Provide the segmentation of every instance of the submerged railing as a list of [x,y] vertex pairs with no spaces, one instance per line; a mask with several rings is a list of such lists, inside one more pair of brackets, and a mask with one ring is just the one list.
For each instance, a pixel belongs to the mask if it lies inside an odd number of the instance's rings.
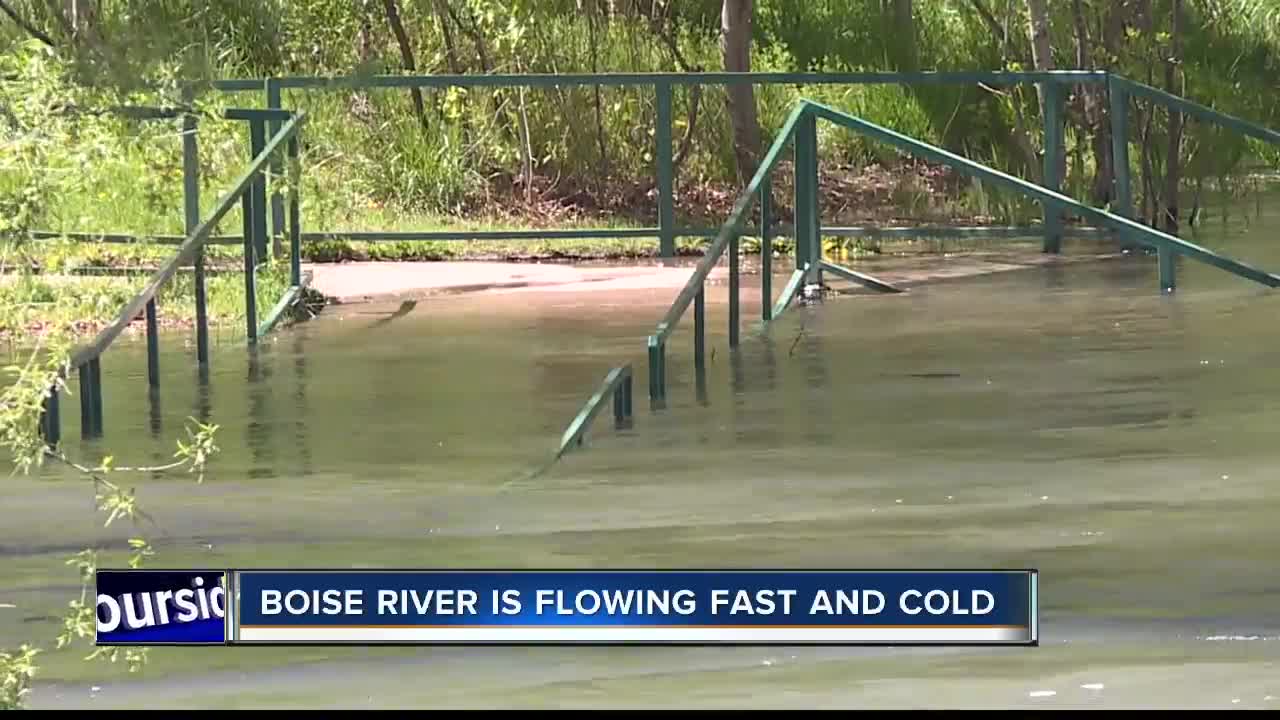
[[[1108,76],[1107,83],[1110,107],[1113,165],[1115,169],[1116,214],[1129,218],[1134,217],[1131,185],[1128,134],[1129,98],[1137,96],[1165,107],[1170,111],[1183,113],[1280,147],[1280,133],[1240,118],[1217,111],[1203,105],[1127,78],[1113,74]],[[1173,261],[1173,253],[1160,254],[1159,270],[1161,286],[1171,290],[1176,287],[1176,271]]]
[[727,245],[729,252],[729,342],[731,349],[738,345],[738,277],[737,246],[743,218],[758,194],[762,204],[762,227],[768,227],[768,177],[789,141],[795,142],[796,234],[796,269],[776,305],[770,309],[769,242],[762,243],[763,315],[766,322],[783,312],[806,280],[814,276],[820,283],[823,269],[882,292],[897,292],[898,288],[870,276],[822,260],[817,209],[817,161],[815,121],[819,118],[892,146],[909,154],[948,166],[963,173],[1009,189],[1040,202],[1051,216],[1066,210],[1117,232],[1120,236],[1156,250],[1159,257],[1159,281],[1162,289],[1174,288],[1172,257],[1182,255],[1270,287],[1280,287],[1280,277],[1215,253],[1200,246],[1118,215],[1080,203],[1051,189],[1015,177],[924,142],[909,137],[854,116],[805,99],[795,108],[752,180],[738,200],[728,220],[683,289],[647,341],[650,399],[660,403],[665,397],[665,344],[693,298],[695,302],[694,335],[695,372],[704,372],[703,296],[705,279]]
[[[728,252],[728,340],[731,351],[738,346],[740,334],[740,282],[739,241],[747,215],[757,200],[761,207],[761,316],[765,325],[783,313],[808,280],[820,282],[824,270],[879,292],[901,292],[895,285],[822,259],[817,177],[818,167],[816,120],[822,119],[921,158],[944,164],[962,173],[1014,191],[1041,203],[1048,218],[1068,211],[1114,231],[1121,238],[1157,250],[1160,288],[1171,291],[1175,286],[1173,257],[1181,255],[1269,287],[1280,287],[1280,276],[1263,271],[1114,213],[1089,206],[1048,188],[1007,174],[919,140],[809,100],[802,100],[789,116],[745,190],[739,196],[730,215],[646,343],[649,396],[654,409],[664,406],[666,395],[666,344],[691,304],[694,309],[693,347],[695,372],[700,379],[705,374],[705,282],[711,271]],[[775,304],[772,294],[771,189],[770,176],[790,144],[794,148],[795,236],[795,268]],[[596,394],[564,437],[581,436],[594,413],[589,411],[602,395]],[[559,457],[572,443],[562,442]]]
[[[100,358],[127,327],[145,311],[147,344],[148,384],[153,391],[159,388],[159,340],[156,296],[186,262],[194,265],[194,297],[196,310],[197,360],[203,378],[209,364],[208,327],[203,250],[216,226],[239,201],[242,205],[247,339],[255,344],[262,328],[269,331],[285,308],[279,304],[268,324],[258,327],[256,305],[256,261],[266,259],[265,174],[268,164],[278,167],[281,156],[288,155],[290,178],[289,191],[290,287],[284,298],[298,298],[303,284],[300,265],[300,215],[296,180],[300,176],[298,135],[306,114],[280,111],[230,110],[226,115],[230,119],[250,120],[252,161],[202,222],[199,218],[198,159],[195,134],[196,116],[183,113],[184,211],[188,234],[173,256],[154,272],[143,289],[125,304],[114,321],[99,331],[92,341],[74,351],[67,365],[78,372],[81,410],[81,432],[84,437],[97,437],[103,433],[102,391]],[[58,386],[53,386],[46,398],[40,427],[47,443],[54,446],[61,440]],[[282,124],[268,139],[264,130],[267,123],[274,119]],[[150,117],[177,117],[176,111],[154,110]]]
[[570,450],[582,444],[584,437],[592,422],[611,397],[616,428],[628,427],[633,416],[632,399],[632,366],[628,364],[613,369],[607,374],[601,385],[570,424],[561,438],[556,458],[560,457]]

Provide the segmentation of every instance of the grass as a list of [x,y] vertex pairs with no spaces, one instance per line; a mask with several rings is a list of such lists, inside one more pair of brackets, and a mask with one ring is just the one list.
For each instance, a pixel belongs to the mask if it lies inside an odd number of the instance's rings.
[[[176,251],[173,246],[149,244],[111,246],[105,243],[74,243],[56,240],[27,243],[20,253],[27,265],[36,269],[5,273],[0,280],[0,337],[22,338],[55,325],[72,327],[76,335],[87,336],[116,318],[123,306],[145,286],[152,270]],[[206,282],[206,304],[210,327],[237,326],[245,321],[245,282],[239,259],[230,248],[212,248]],[[157,294],[158,319],[162,327],[185,327],[195,324],[194,273],[189,267],[181,269]],[[260,317],[283,295],[289,284],[288,262],[278,260],[261,265],[255,275],[255,296]],[[126,270],[120,274],[105,275],[85,274],[111,268]],[[14,257],[10,245],[6,257]]]

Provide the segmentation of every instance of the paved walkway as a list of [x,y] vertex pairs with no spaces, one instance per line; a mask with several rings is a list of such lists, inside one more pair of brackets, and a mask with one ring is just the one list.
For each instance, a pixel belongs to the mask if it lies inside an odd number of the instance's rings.
[[[651,260],[632,265],[574,265],[557,263],[447,262],[364,262],[308,265],[306,269],[313,273],[312,286],[336,304],[391,301],[460,293],[537,291],[542,292],[583,292],[621,290],[681,289],[692,271],[692,262],[685,260],[677,266],[664,266]],[[1115,254],[1087,253],[1048,255],[1037,252],[996,252],[875,259],[852,267],[898,286],[908,287],[924,283],[996,273],[1046,265],[1067,265],[1119,257]],[[713,270],[708,280],[716,285],[727,280],[727,268],[722,264]],[[753,257],[747,265],[754,272],[759,272]],[[755,282],[749,275],[743,282]]]
[[[656,264],[622,266],[598,266],[549,263],[456,262],[365,262],[310,265],[306,268],[313,273],[312,286],[334,302],[341,304],[415,298],[441,294],[519,289],[572,292],[609,290],[681,288],[688,279],[693,266],[666,267]],[[710,274],[713,281],[728,275],[726,268],[717,268]]]

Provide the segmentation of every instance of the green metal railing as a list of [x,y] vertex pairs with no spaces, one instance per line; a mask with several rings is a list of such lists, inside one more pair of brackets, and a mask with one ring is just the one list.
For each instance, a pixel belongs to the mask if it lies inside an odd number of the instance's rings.
[[[296,77],[216,81],[213,87],[226,92],[264,92],[266,110],[229,110],[226,117],[249,121],[252,164],[210,219],[198,224],[198,182],[195,170],[195,117],[175,110],[144,110],[142,116],[183,117],[186,235],[157,238],[180,244],[177,256],[158,271],[146,288],[94,344],[75,355],[82,390],[82,424],[101,432],[100,354],[140,310],[146,313],[148,336],[148,375],[153,388],[158,382],[155,293],[185,261],[195,260],[198,354],[202,370],[208,363],[202,255],[205,244],[245,244],[247,335],[251,343],[273,326],[285,309],[301,295],[300,242],[341,237],[354,240],[470,240],[658,237],[661,256],[673,257],[676,237],[709,237],[713,240],[647,344],[650,399],[660,404],[665,399],[665,349],[669,338],[690,305],[694,307],[695,369],[705,372],[705,280],[725,253],[729,254],[729,346],[739,343],[739,238],[748,231],[762,238],[761,318],[766,324],[786,310],[809,278],[820,280],[824,270],[881,292],[898,292],[893,285],[823,259],[821,236],[1015,236],[1042,235],[1045,252],[1060,252],[1064,211],[1097,224],[1089,232],[1105,231],[1157,251],[1160,288],[1171,291],[1176,284],[1174,259],[1180,254],[1270,287],[1280,286],[1280,278],[1133,221],[1128,144],[1129,99],[1136,96],[1280,146],[1280,133],[1102,70],[1031,73],[997,72],[839,73],[666,73],[531,75]],[[297,196],[298,164],[297,128],[302,116],[281,108],[283,90],[310,90],[478,87],[558,87],[562,86],[650,87],[654,91],[658,225],[654,227],[589,229],[301,233]],[[805,100],[793,111],[724,225],[717,229],[679,227],[674,214],[675,183],[672,141],[672,89],[677,86],[742,84],[846,85],[851,84],[1038,84],[1045,95],[1043,185],[1033,184],[845,113]],[[820,118],[1040,201],[1044,219],[1041,228],[873,228],[821,226],[818,207],[816,120]],[[1110,98],[1116,190],[1115,213],[1087,206],[1060,193],[1063,124],[1062,87],[1086,83],[1105,84]],[[267,238],[278,256],[286,223],[291,247],[291,287],[259,326],[253,290],[254,259],[268,257]],[[795,150],[795,223],[789,228],[773,222],[770,174],[790,144]],[[795,269],[775,302],[772,293],[772,235],[788,231],[795,239]],[[241,236],[212,236],[209,231],[237,199],[243,203],[244,228]],[[279,145],[287,142],[291,181],[288,201],[266,183],[265,165],[277,177],[283,162]],[[47,403],[45,425],[56,442],[58,412],[56,392]],[[576,421],[579,440],[596,413],[589,405]],[[755,230],[746,225],[750,208],[759,201],[761,221]],[[630,366],[609,375],[613,382],[630,384]],[[130,236],[84,234],[93,239],[132,241]],[[62,233],[36,233],[37,237],[68,236]]]
[[[677,237],[715,238],[718,229],[680,226],[674,215],[675,178],[672,141],[672,88],[709,85],[854,85],[877,84],[920,85],[1038,85],[1045,96],[1042,124],[1044,157],[1043,186],[1057,192],[1062,176],[1063,88],[1080,84],[1104,84],[1110,97],[1117,213],[1132,218],[1128,141],[1129,97],[1139,97],[1275,144],[1276,132],[1106,71],[1062,70],[1045,72],[985,72],[733,73],[722,72],[678,73],[532,74],[294,77],[213,81],[212,88],[228,93],[261,92],[268,112],[282,113],[283,91],[326,91],[369,89],[513,87],[532,88],[585,87],[597,86],[651,88],[656,115],[654,153],[657,199],[657,226],[640,228],[587,228],[531,230],[351,231],[305,232],[303,242],[339,239],[370,242],[391,241],[545,240],[593,238],[658,238],[660,256],[673,257]],[[821,227],[823,236],[850,237],[1023,237],[1042,236],[1045,252],[1059,252],[1063,235],[1094,234],[1097,228],[1063,227],[1057,214],[1046,212],[1042,225],[1007,228],[928,227],[918,228]],[[283,198],[273,190],[270,199],[270,223],[276,246],[284,224]],[[38,232],[36,237],[79,237],[110,242],[131,242],[137,239],[128,235]],[[219,236],[210,242],[232,244],[240,242],[239,236]],[[158,236],[152,240],[180,243],[185,236]],[[283,115],[269,116],[270,130],[277,129]],[[760,236],[764,231],[744,228],[744,233]],[[265,221],[265,216],[255,220],[259,231]],[[278,175],[278,161],[271,166]]]
[[[265,259],[265,173],[268,165],[287,153],[291,178],[289,198],[291,261],[291,285],[284,297],[299,297],[303,283],[300,270],[300,217],[296,178],[300,177],[298,135],[306,113],[285,113],[280,111],[234,110],[225,113],[229,119],[249,120],[253,139],[251,162],[202,222],[199,218],[199,188],[195,117],[192,113],[146,108],[133,110],[137,113],[148,113],[147,117],[183,117],[184,213],[188,233],[175,254],[155,271],[141,291],[126,303],[114,321],[99,331],[92,341],[74,351],[67,365],[78,372],[81,410],[81,432],[84,437],[97,437],[103,433],[102,388],[100,358],[141,312],[145,312],[147,345],[148,383],[153,392],[159,388],[159,343],[156,296],[185,263],[193,263],[195,275],[197,358],[202,378],[208,376],[208,327],[203,251],[217,225],[239,201],[243,211],[247,331],[249,343],[255,343],[262,330],[269,331],[284,309],[280,304],[260,329],[256,316],[256,260]],[[56,446],[60,440],[59,392],[56,384],[45,398],[41,427],[46,443]],[[268,139],[261,128],[273,117],[281,120],[281,128]]]
[[[303,240],[404,241],[531,240],[605,238],[658,238],[661,257],[674,257],[677,237],[716,237],[717,229],[681,227],[674,214],[675,185],[672,100],[674,87],[689,86],[750,84],[761,85],[855,85],[878,84],[923,85],[991,85],[1040,84],[1046,98],[1044,125],[1046,185],[1057,189],[1063,170],[1054,163],[1062,143],[1062,87],[1084,83],[1099,84],[1107,82],[1107,72],[1067,70],[1044,72],[983,72],[731,73],[727,72],[663,73],[431,75],[390,75],[331,77],[279,77],[214,81],[213,88],[226,92],[261,92],[267,109],[280,109],[284,90],[321,91],[426,88],[540,88],[608,86],[652,89],[656,120],[654,131],[657,208],[657,226],[641,228],[602,228],[534,230],[438,231],[337,231],[304,233]],[[1043,234],[1046,250],[1057,252],[1064,230],[1047,214],[1043,228],[1014,228],[1006,234],[1027,237]],[[933,228],[923,231],[901,230],[901,234],[953,237],[981,233],[982,228]],[[842,228],[821,228],[824,235],[851,237],[883,235],[877,228]]]
[[[1182,255],[1269,287],[1280,287],[1280,278],[1127,218],[1130,204],[1126,122],[1128,94],[1140,94],[1171,109],[1183,111],[1272,143],[1280,144],[1278,133],[1123,78],[1107,78],[1113,104],[1112,116],[1117,172],[1118,213],[1109,212],[1080,203],[1056,191],[1054,185],[1036,185],[942,149],[807,99],[794,109],[751,180],[690,277],[646,343],[650,404],[661,408],[666,398],[666,344],[691,303],[694,308],[694,368],[699,380],[705,374],[705,279],[728,252],[729,292],[729,343],[731,350],[739,344],[740,309],[738,244],[752,205],[758,200],[760,207],[762,321],[765,325],[783,313],[810,278],[820,282],[823,270],[881,292],[899,292],[899,288],[868,275],[823,260],[819,239],[833,229],[822,227],[818,213],[816,120],[820,118],[922,158],[944,164],[961,172],[1011,190],[1040,202],[1048,220],[1044,250],[1057,253],[1061,212],[1070,211],[1130,241],[1155,250],[1158,257],[1158,280],[1161,290],[1174,290],[1176,283],[1173,258]],[[775,303],[772,293],[771,188],[770,176],[789,144],[794,144],[795,236],[795,268]],[[603,397],[597,392],[564,437],[581,437],[595,412],[588,412]],[[1047,159],[1045,177],[1055,179],[1058,171]],[[573,444],[563,441],[558,456]]]
[[633,416],[632,403],[632,366],[628,364],[613,369],[607,374],[601,385],[588,401],[563,434],[555,458],[559,458],[572,449],[583,444],[584,437],[592,422],[611,397],[616,428],[628,427]]
[[[763,236],[761,244],[761,320],[767,323],[785,311],[808,277],[819,276],[824,266],[838,268],[821,260],[817,173],[817,140],[814,116],[807,104],[802,103],[793,110],[745,189],[738,198],[729,217],[647,342],[649,396],[652,402],[660,405],[665,399],[666,344],[691,303],[694,308],[694,371],[701,377],[705,372],[705,285],[707,277],[727,251],[728,257],[728,336],[731,350],[738,346],[740,337],[740,271],[739,248],[744,222],[756,201],[760,201]],[[792,144],[794,148],[795,240],[795,269],[775,306],[772,295],[772,243],[769,231],[772,202],[771,174]],[[845,277],[882,292],[900,292],[892,284],[840,267],[837,271]]]
[[[1114,205],[1116,214],[1129,218],[1134,217],[1130,172],[1129,139],[1129,99],[1135,97],[1140,97],[1173,111],[1191,115],[1201,120],[1280,147],[1280,133],[1242,119],[1214,110],[1203,105],[1118,75],[1109,75],[1107,81],[1110,109],[1113,162],[1116,192]],[[1161,286],[1172,291],[1176,286],[1175,253],[1167,251],[1159,253],[1159,269]]]
[[[666,343],[692,301],[694,305],[694,343],[695,373],[705,373],[704,282],[724,251],[729,249],[729,343],[731,350],[738,345],[739,306],[737,247],[744,217],[758,197],[764,207],[762,226],[768,227],[768,177],[788,144],[794,142],[796,269],[776,304],[772,304],[768,281],[763,283],[763,320],[767,323],[782,313],[809,278],[820,282],[823,269],[881,292],[895,292],[899,289],[876,278],[821,260],[817,192],[816,120],[821,119],[892,146],[903,151],[1019,193],[1041,203],[1048,217],[1068,211],[1117,232],[1120,236],[1156,250],[1160,258],[1160,286],[1165,289],[1173,288],[1172,256],[1185,256],[1269,287],[1280,287],[1280,277],[1225,257],[1197,245],[1118,215],[1080,203],[1051,189],[1021,179],[867,121],[805,99],[794,110],[750,183],[739,197],[728,220],[653,333],[647,338],[648,380],[651,401],[660,406],[666,395]],[[770,243],[762,243],[762,272],[767,278],[770,271]]]

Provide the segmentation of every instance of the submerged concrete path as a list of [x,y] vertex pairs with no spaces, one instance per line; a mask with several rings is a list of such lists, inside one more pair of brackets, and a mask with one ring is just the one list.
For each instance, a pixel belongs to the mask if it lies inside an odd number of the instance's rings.
[[[313,272],[312,286],[335,303],[371,302],[445,294],[520,289],[569,291],[680,288],[688,279],[692,265],[667,267],[651,262],[646,265],[576,265],[557,263],[517,263],[462,261],[442,262],[362,262],[335,264],[315,264],[307,267]],[[712,281],[727,274],[727,268],[718,268],[712,274]]]
[[[466,261],[434,262],[363,262],[309,265],[305,268],[313,273],[312,286],[335,304],[387,301],[463,293],[536,291],[571,292],[670,289],[675,293],[686,283],[696,260],[683,259],[670,266],[647,260],[624,264],[513,263]],[[1084,253],[1049,255],[1033,251],[1006,251],[877,258],[856,263],[853,268],[899,286],[908,287],[930,282],[978,276],[1039,266],[1075,264],[1119,257],[1119,253]],[[711,272],[708,282],[719,285],[727,280],[727,268],[723,263]],[[745,281],[758,274],[758,258],[744,259]],[[778,260],[774,272],[786,274],[791,268]]]

